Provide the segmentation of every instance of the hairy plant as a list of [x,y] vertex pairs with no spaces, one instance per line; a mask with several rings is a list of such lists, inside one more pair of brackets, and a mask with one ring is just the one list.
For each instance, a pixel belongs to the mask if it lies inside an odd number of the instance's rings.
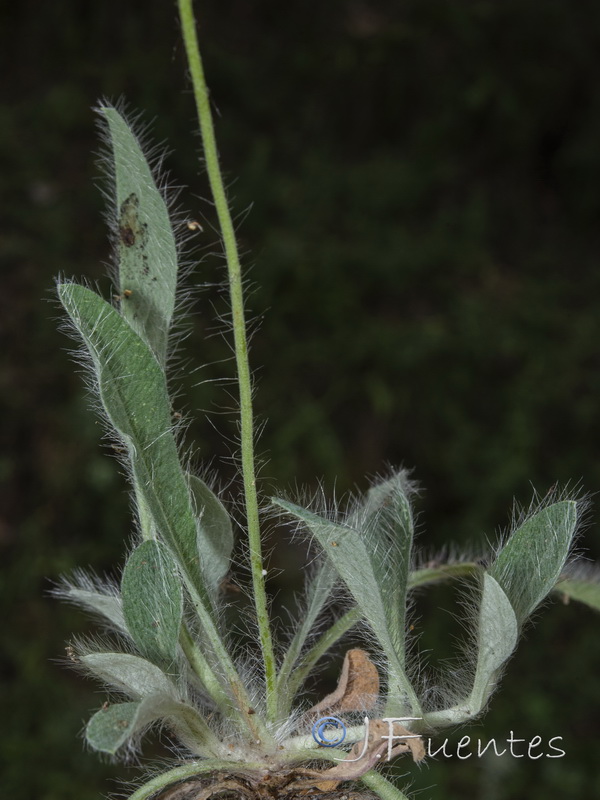
[[[327,513],[274,497],[268,505],[311,539],[319,553],[307,587],[300,619],[284,640],[274,643],[265,583],[255,465],[251,386],[240,262],[218,160],[208,97],[189,0],[178,2],[202,137],[205,161],[227,261],[240,410],[240,459],[257,652],[250,663],[226,626],[223,582],[232,568],[233,523],[217,493],[187,467],[179,445],[166,376],[180,273],[176,228],[158,169],[152,169],[136,135],[119,109],[105,102],[96,109],[111,150],[113,192],[109,217],[117,264],[115,297],[110,303],[89,288],[74,282],[60,282],[57,289],[99,409],[131,481],[137,532],[118,586],[79,572],[56,592],[102,618],[109,633],[103,640],[77,641],[68,647],[72,662],[106,686],[111,697],[91,718],[84,733],[91,748],[115,756],[132,756],[149,726],[162,725],[179,744],[176,765],[149,778],[129,798],[205,798],[227,794],[256,798],[323,796],[374,794],[386,800],[402,800],[403,792],[381,774],[379,765],[406,753],[417,762],[425,756],[423,736],[478,717],[485,709],[529,617],[553,591],[600,608],[598,572],[579,566],[570,554],[584,505],[567,491],[549,495],[515,518],[511,531],[485,559],[422,563],[413,551],[415,487],[404,470],[391,470],[342,513]],[[432,686],[409,638],[407,611],[414,591],[447,579],[464,583],[466,639],[459,669],[449,670]],[[306,682],[322,658],[351,630],[356,640],[344,652],[337,689],[310,707],[301,697]],[[343,611],[331,614],[331,600],[342,589],[348,600]]]

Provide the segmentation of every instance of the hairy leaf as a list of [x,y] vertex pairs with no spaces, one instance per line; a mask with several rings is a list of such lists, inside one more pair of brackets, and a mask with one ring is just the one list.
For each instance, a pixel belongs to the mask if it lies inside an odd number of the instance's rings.
[[558,581],[569,552],[577,521],[577,510],[575,501],[560,501],[547,506],[531,516],[514,531],[495,559],[488,572],[500,585],[508,597],[520,625],[550,592]]
[[198,551],[203,570],[205,580],[212,594],[216,595],[222,581],[229,569],[234,543],[233,529],[230,516],[217,496],[203,481],[194,475],[188,474],[188,478],[197,517],[197,541]]
[[126,632],[127,629],[123,615],[121,598],[117,595],[73,583],[67,583],[55,592],[59,596],[98,615],[111,623],[114,627]]
[[183,573],[191,578],[208,613],[210,604],[198,561],[196,521],[185,476],[181,467],[171,424],[169,399],[163,370],[146,344],[129,326],[113,307],[89,289],[75,284],[63,284],[58,287],[60,299],[91,353],[96,370],[100,397],[111,422],[123,438],[128,447],[136,489],[141,495],[158,531],[177,559]]
[[424,714],[424,727],[433,729],[462,724],[480,713],[497,684],[503,666],[515,650],[518,638],[518,622],[511,603],[501,587],[487,572],[482,575],[482,587],[477,624],[477,660],[472,688],[468,696],[456,705]]
[[145,696],[155,694],[166,695],[174,698],[178,695],[175,686],[160,668],[144,659],[130,654],[116,653],[91,653],[81,657],[81,662],[86,669],[109,686],[116,688],[134,699],[140,699]]
[[290,502],[280,499],[272,499],[274,503],[305,524],[318,541],[347,587],[364,616],[377,637],[388,661],[388,695],[398,707],[408,708],[414,712],[418,710],[419,704],[404,670],[404,653],[396,650],[397,643],[390,633],[387,600],[382,594],[377,575],[378,563],[373,563],[369,549],[357,530],[348,526],[334,523]]
[[193,708],[166,695],[154,694],[149,695],[138,701],[107,705],[93,715],[86,728],[86,739],[93,748],[106,753],[114,754],[133,737],[155,721],[165,720],[177,737],[195,754],[205,757],[212,754],[215,748],[216,741],[207,724]]
[[483,586],[480,605],[478,627],[478,657],[475,677],[470,702],[472,714],[478,713],[484,706],[495,687],[497,678],[502,667],[515,650],[518,638],[518,623],[510,601],[500,586],[492,576],[486,573],[483,577]]
[[183,609],[182,587],[176,565],[168,550],[158,541],[150,540],[141,543],[131,554],[124,569],[121,583],[123,612],[127,628],[143,656],[154,663],[169,668],[176,659]]
[[348,520],[350,526],[357,529],[366,545],[381,594],[385,599],[385,610],[388,630],[398,657],[404,663],[407,588],[414,530],[413,518],[409,500],[410,488],[405,472],[401,471],[370,489],[363,505],[356,510]]
[[118,255],[119,263],[119,288],[122,314],[135,331],[148,343],[161,364],[166,363],[167,339],[174,308],[177,277],[177,250],[167,207],[136,137],[121,114],[111,105],[102,105],[97,109],[106,124],[111,142],[114,167]]
[[92,716],[87,725],[85,735],[88,742],[94,749],[105,753],[114,754],[140,729],[154,719],[142,719],[140,714],[142,701],[113,704],[101,709]]

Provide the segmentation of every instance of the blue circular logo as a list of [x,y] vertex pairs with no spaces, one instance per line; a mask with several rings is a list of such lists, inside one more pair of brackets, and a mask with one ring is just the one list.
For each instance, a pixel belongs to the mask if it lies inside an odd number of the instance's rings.
[[346,736],[346,727],[342,721],[336,717],[329,716],[320,719],[315,722],[312,728],[312,736],[316,743],[325,747],[334,747],[341,744],[344,740]]

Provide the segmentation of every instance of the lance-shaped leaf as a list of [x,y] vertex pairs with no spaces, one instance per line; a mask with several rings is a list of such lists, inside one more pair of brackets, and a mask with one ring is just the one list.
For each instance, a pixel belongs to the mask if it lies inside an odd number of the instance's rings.
[[164,720],[183,743],[194,753],[206,757],[214,752],[215,740],[206,723],[194,709],[165,695],[157,694],[147,696],[138,701],[107,705],[93,715],[86,728],[86,739],[93,748],[99,751],[114,754],[133,737],[157,720]]
[[406,597],[414,529],[413,517],[409,499],[411,488],[405,471],[400,471],[388,479],[372,487],[368,492],[364,503],[354,511],[348,520],[348,524],[359,531],[369,552],[375,577],[385,602],[386,616],[389,633],[400,661],[404,663],[406,615]]
[[166,363],[167,337],[174,309],[177,274],[177,250],[167,207],[136,137],[125,120],[113,106],[99,106],[98,111],[106,125],[111,143],[114,169],[119,277],[122,314],[135,331],[148,343],[161,364]]
[[234,542],[233,530],[230,516],[217,496],[203,481],[194,475],[188,474],[188,478],[197,517],[197,546],[205,580],[212,594],[216,596],[222,581],[229,570]]
[[404,670],[404,653],[396,650],[397,643],[390,633],[387,601],[382,594],[378,574],[379,561],[373,561],[368,547],[357,529],[332,522],[283,499],[272,499],[274,503],[305,524],[315,537],[347,587],[379,641],[388,661],[388,696],[394,700],[398,708],[415,712],[419,710],[419,703]]
[[140,544],[131,554],[124,569],[121,586],[124,618],[129,632],[143,656],[154,663],[168,668],[176,661],[183,609],[182,587],[176,564],[169,552],[158,540],[148,540]]
[[113,307],[89,289],[75,284],[63,284],[58,287],[60,299],[87,346],[94,361],[101,400],[111,422],[128,446],[136,492],[141,495],[158,531],[177,559],[183,573],[192,580],[208,614],[210,604],[200,569],[196,542],[197,536],[196,521],[185,476],[182,470],[171,426],[170,407],[163,370],[146,344],[129,326]]
[[82,656],[80,660],[83,667],[107,685],[119,690],[134,699],[155,694],[169,696],[175,699],[178,695],[176,687],[160,668],[144,659],[130,654],[115,652],[111,653],[92,653]]
[[532,515],[514,531],[495,559],[488,572],[500,585],[509,599],[520,625],[545,598],[558,581],[567,558],[577,523],[577,509],[575,501],[560,501],[547,506]]
[[176,559],[193,605],[199,617],[205,635],[206,653],[212,651],[211,664],[218,660],[220,673],[216,680],[226,680],[240,698],[245,694],[230,655],[217,628],[213,602],[204,580],[197,547],[197,523],[186,477],[181,467],[170,421],[170,409],[164,372],[148,346],[132,329],[116,310],[93,292],[75,284],[63,284],[58,287],[59,297],[91,354],[95,369],[99,394],[109,420],[127,445],[136,497],[143,499],[145,514],[151,515],[153,523],[145,528],[157,532]]

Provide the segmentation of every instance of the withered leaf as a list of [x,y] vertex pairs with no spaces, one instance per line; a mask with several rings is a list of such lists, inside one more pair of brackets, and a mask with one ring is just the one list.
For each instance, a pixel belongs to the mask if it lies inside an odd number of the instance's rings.
[[366,711],[373,707],[377,699],[379,691],[379,675],[375,665],[364,650],[357,648],[346,652],[340,677],[336,689],[307,711],[309,715],[320,713],[357,711]]

